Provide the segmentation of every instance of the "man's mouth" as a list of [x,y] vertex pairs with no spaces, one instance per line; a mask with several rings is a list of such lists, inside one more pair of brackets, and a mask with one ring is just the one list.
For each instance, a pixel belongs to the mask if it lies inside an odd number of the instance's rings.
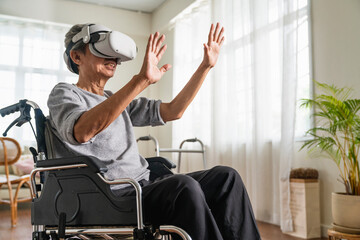
[[109,61],[111,62],[107,62],[103,65],[111,67],[113,69],[115,69],[117,64],[115,62]]

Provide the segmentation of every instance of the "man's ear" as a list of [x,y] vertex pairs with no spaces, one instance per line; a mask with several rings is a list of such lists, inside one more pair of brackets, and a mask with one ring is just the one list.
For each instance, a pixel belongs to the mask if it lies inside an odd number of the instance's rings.
[[80,64],[84,54],[79,51],[75,50],[71,50],[70,52],[70,56],[73,62],[78,65]]

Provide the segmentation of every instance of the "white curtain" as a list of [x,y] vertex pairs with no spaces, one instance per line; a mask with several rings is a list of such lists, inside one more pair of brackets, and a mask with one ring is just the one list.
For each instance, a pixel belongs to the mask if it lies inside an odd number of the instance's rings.
[[[289,189],[288,178],[294,153],[294,145],[295,137],[300,137],[311,124],[308,111],[299,110],[297,99],[310,96],[311,87],[309,61],[309,8],[307,0],[214,0],[210,2],[204,1],[177,21],[175,27],[174,95],[183,86],[202,59],[202,42],[206,42],[210,18],[214,22],[219,21],[225,28],[225,41],[219,61],[204,84],[199,94],[181,120],[173,124],[173,143],[175,148],[182,139],[196,136],[206,144],[209,166],[219,164],[232,166],[239,171],[248,190],[257,220],[280,224],[283,231],[292,231],[292,221],[289,206]],[[196,156],[188,156],[188,163],[181,171],[192,171],[202,167]]]
[[[188,9],[181,14],[175,22],[175,33],[174,46],[175,46],[173,70],[174,74],[173,89],[173,96],[176,96],[190,78],[197,68],[202,60],[203,54],[203,43],[207,43],[207,35],[210,29],[211,17],[210,10],[210,2],[205,0],[196,2]],[[174,148],[179,148],[180,144],[183,140],[196,137],[203,141],[206,146],[210,146],[212,137],[212,108],[211,104],[212,98],[211,94],[212,90],[211,74],[204,83],[201,90],[196,97],[196,99],[187,110],[180,121],[173,122],[172,143]],[[183,153],[181,157],[183,161],[181,163],[181,172],[193,171],[203,169],[201,154],[189,154]],[[197,143],[185,143],[182,148],[193,149],[199,149],[200,145]],[[173,155],[173,159],[179,158],[177,153]],[[190,157],[193,161],[187,161]],[[209,163],[212,159],[208,159]]]
[[[2,15],[0,15],[0,82],[2,87],[0,89],[0,108],[2,108],[15,103],[22,99],[27,99],[36,102],[47,116],[48,112],[46,103],[48,96],[52,88],[59,82],[73,82],[77,79],[76,75],[69,72],[64,63],[62,55],[64,51],[64,37],[70,26],[62,24],[58,24],[14,17]],[[26,124],[20,128],[14,127],[9,131],[8,136],[15,138],[19,141],[21,145],[34,145],[35,139],[29,124]],[[1,119],[0,124],[0,135],[4,132],[6,128],[14,119],[18,117],[18,114],[14,114]]]

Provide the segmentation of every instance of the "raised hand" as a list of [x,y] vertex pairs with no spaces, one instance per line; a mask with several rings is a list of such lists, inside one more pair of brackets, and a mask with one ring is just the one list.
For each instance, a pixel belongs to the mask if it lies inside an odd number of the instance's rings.
[[155,83],[160,80],[164,73],[170,69],[171,65],[170,64],[166,64],[164,65],[160,68],[157,66],[163,55],[167,47],[166,43],[163,47],[162,45],[165,39],[165,36],[163,35],[160,36],[159,32],[156,32],[155,35],[151,34],[148,40],[148,42],[145,55],[143,64],[139,74],[140,75],[148,80],[150,84],[151,84]]
[[209,32],[207,45],[204,42],[204,54],[203,63],[207,66],[212,67],[210,68],[214,67],[217,61],[221,47],[224,41],[224,35],[223,37],[224,32],[224,28],[222,26],[220,29],[220,24],[218,23],[217,22],[215,30],[214,28],[214,24],[211,24],[210,32]]

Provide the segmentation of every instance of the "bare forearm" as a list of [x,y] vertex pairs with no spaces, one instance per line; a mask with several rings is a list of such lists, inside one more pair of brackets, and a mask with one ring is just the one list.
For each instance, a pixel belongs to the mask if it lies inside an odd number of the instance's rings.
[[200,89],[207,75],[211,68],[211,67],[202,63],[200,65],[183,89],[179,93],[170,103],[162,103],[160,106],[160,110],[161,116],[165,122],[175,120],[181,118],[181,117],[187,108],[193,100]]
[[140,75],[135,75],[126,85],[109,98],[100,104],[90,110],[86,112],[79,118],[74,127],[74,136],[77,141],[81,143],[86,142],[99,133],[105,129],[121,114],[134,98],[141,92],[149,85],[147,81],[139,76]]

